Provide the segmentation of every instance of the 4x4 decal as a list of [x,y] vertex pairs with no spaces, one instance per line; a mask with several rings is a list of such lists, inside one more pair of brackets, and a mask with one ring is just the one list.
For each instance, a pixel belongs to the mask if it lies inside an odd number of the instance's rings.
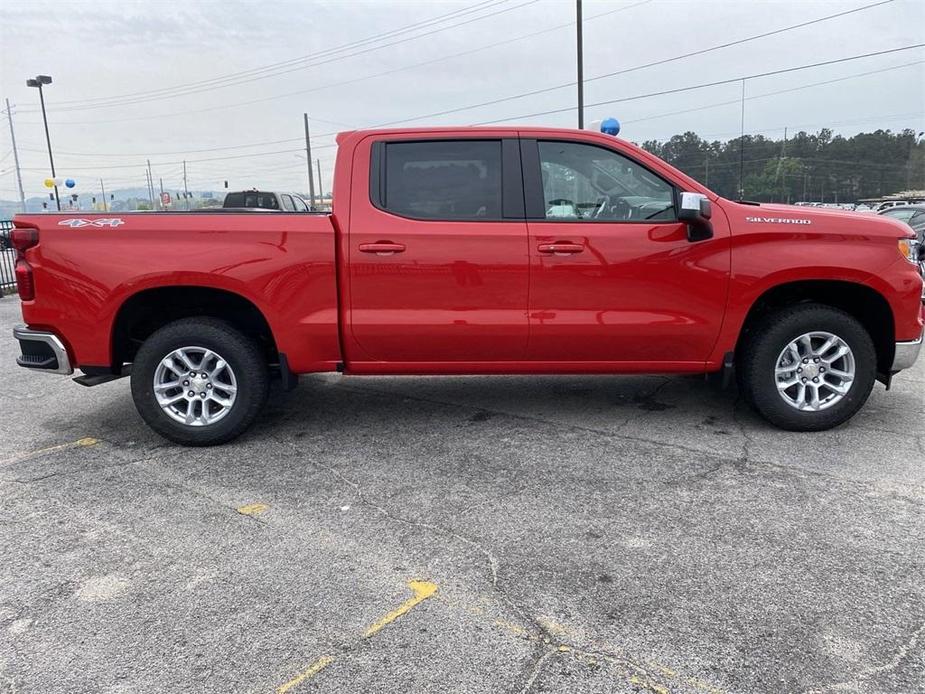
[[89,219],[76,218],[63,220],[58,222],[58,226],[68,226],[72,228],[90,227],[117,227],[125,223],[123,219],[119,218],[111,218]]

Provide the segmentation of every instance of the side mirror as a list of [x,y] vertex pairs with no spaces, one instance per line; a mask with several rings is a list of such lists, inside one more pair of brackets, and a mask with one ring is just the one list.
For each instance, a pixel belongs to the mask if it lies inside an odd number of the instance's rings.
[[692,242],[712,238],[713,234],[712,225],[709,221],[712,215],[711,201],[703,194],[688,192],[682,192],[678,216],[679,220],[687,222],[688,230],[688,240]]

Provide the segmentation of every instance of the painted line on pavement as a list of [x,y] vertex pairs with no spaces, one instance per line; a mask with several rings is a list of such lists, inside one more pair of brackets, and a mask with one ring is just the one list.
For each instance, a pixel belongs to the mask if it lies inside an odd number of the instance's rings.
[[[437,584],[428,581],[414,579],[406,582],[413,595],[398,607],[387,613],[366,629],[361,638],[368,639],[374,636],[385,627],[398,619],[407,613],[417,605],[434,595],[438,589]],[[335,661],[334,656],[326,655],[317,659],[304,670],[290,680],[277,687],[276,694],[285,694],[313,677],[326,667]],[[253,504],[257,506],[262,506],[262,504]]]
[[74,441],[20,454],[4,460],[0,460],[0,466],[4,466],[43,456],[47,454],[66,449],[95,446],[101,442],[98,438],[86,437]]

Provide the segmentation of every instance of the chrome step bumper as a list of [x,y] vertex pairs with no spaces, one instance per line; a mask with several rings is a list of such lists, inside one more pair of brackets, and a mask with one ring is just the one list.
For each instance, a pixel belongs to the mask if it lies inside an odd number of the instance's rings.
[[71,375],[74,371],[64,345],[58,337],[51,332],[32,330],[24,325],[16,325],[13,330],[13,335],[20,343],[22,354],[16,361],[19,366],[41,372],[62,375]]

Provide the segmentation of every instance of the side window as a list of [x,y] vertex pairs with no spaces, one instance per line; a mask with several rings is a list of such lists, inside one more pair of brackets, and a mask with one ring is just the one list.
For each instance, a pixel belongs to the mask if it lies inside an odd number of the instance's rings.
[[634,222],[647,221],[671,221],[676,219],[673,187],[643,166],[609,149],[581,143],[550,141],[539,141],[538,146],[543,185],[546,219],[581,221]]
[[280,195],[282,208],[285,211],[295,211],[295,207],[293,202],[291,196],[285,194]]
[[441,220],[500,220],[502,216],[502,146],[500,140],[455,140],[457,141],[391,142],[385,145],[384,185],[380,185],[382,207],[390,212],[411,218]]
[[295,208],[296,212],[309,212],[306,204],[301,198],[297,196],[293,196],[292,198]]
[[279,209],[279,206],[276,195],[272,193],[265,193],[256,192],[247,194],[247,207],[270,209]]

